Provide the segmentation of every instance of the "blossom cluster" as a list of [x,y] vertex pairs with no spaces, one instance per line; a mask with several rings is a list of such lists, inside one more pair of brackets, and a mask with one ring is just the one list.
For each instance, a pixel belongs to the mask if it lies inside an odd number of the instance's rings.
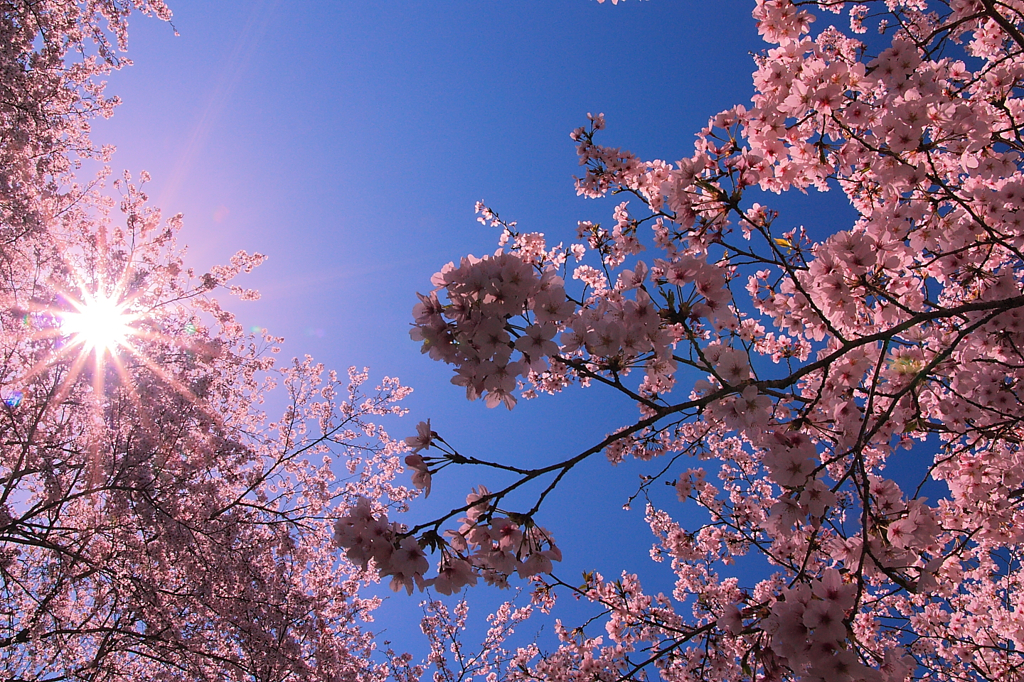
[[[422,295],[414,311],[416,325],[412,331],[413,340],[423,341],[423,352],[457,367],[453,383],[465,387],[468,399],[484,397],[490,407],[502,404],[512,408],[518,378],[532,371],[541,372],[547,368],[547,358],[557,352],[558,346],[553,340],[559,324],[572,313],[574,305],[567,300],[562,280],[551,270],[539,270],[530,262],[529,253],[505,253],[500,251],[492,256],[463,258],[459,266],[450,263],[433,277],[433,282],[447,291],[448,303],[442,305],[435,291],[426,296]],[[516,318],[521,319],[521,325],[513,323]]]
[[481,575],[488,584],[504,586],[513,572],[524,578],[552,571],[552,561],[561,561],[561,553],[546,530],[531,524],[522,525],[507,517],[494,517],[488,504],[489,492],[482,486],[469,495],[467,515],[460,520],[462,524],[458,530],[447,531],[448,538],[435,578],[423,578],[430,568],[425,552],[419,541],[400,524],[389,521],[385,511],[375,512],[368,498],[360,498],[347,514],[338,519],[334,526],[334,542],[345,551],[347,558],[365,570],[372,560],[378,574],[391,578],[391,588],[397,592],[404,588],[410,595],[414,588],[423,589],[431,586],[439,593],[449,595],[468,585],[475,585]]

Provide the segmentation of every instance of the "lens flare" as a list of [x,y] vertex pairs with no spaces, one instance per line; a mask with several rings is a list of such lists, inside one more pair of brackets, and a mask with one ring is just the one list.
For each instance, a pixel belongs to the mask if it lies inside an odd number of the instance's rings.
[[74,303],[77,312],[63,314],[61,328],[64,333],[68,335],[72,344],[82,345],[86,352],[95,352],[98,356],[109,352],[112,356],[122,347],[127,347],[128,338],[136,331],[131,325],[137,316],[126,312],[126,304],[119,302],[114,298],[99,296],[93,298],[88,298],[82,303]]

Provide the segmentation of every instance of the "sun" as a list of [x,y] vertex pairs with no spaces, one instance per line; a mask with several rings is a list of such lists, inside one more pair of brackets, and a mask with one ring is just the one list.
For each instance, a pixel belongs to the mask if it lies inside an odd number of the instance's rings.
[[61,331],[68,336],[70,345],[81,345],[86,353],[94,352],[99,356],[108,353],[114,356],[121,347],[127,347],[129,337],[138,331],[131,327],[137,316],[127,311],[127,304],[113,297],[98,296],[85,298],[82,303],[71,302],[76,311],[62,314]]

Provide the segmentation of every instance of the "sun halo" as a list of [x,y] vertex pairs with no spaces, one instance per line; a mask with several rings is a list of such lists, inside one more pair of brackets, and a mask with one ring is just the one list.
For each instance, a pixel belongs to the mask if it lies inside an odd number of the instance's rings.
[[86,353],[94,352],[99,356],[109,352],[113,356],[121,347],[127,347],[129,337],[137,332],[131,325],[138,316],[127,311],[127,303],[119,302],[116,298],[99,295],[95,297],[86,297],[82,303],[71,302],[76,312],[64,313],[61,317],[61,331],[68,336],[70,345],[81,345]]

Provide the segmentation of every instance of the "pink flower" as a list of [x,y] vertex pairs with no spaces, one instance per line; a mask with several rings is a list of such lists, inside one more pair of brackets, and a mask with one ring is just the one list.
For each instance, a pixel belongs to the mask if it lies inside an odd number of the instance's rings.
[[386,565],[382,566],[381,575],[392,576],[391,589],[396,592],[405,587],[408,594],[412,594],[414,585],[424,588],[425,584],[422,576],[429,570],[429,564],[423,550],[414,537],[407,537],[402,540],[397,549],[395,549]]
[[846,627],[843,621],[845,614],[836,603],[829,601],[811,600],[803,614],[803,624],[814,630],[814,640],[826,642],[839,642],[846,638]]
[[535,362],[547,356],[553,355],[558,352],[558,345],[551,340],[556,332],[555,324],[550,323],[530,325],[525,331],[525,335],[515,341],[515,348],[531,358]]
[[417,489],[425,490],[424,497],[429,497],[431,486],[431,473],[428,466],[421,456],[416,454],[410,454],[405,459],[406,465],[413,469],[414,473],[412,477],[412,482]]
[[457,593],[466,585],[477,585],[477,576],[472,566],[467,562],[458,558],[450,558],[441,565],[436,578],[426,581],[426,585],[433,586],[438,593],[446,595]]
[[[431,429],[429,418],[428,420],[419,422],[416,427],[418,435],[405,438],[405,442],[407,446],[411,447],[414,454],[422,450],[430,447],[436,434]],[[405,462],[409,463],[408,458]]]
[[520,578],[525,578],[542,573],[547,574],[553,570],[552,562],[549,556],[544,552],[534,552],[528,556],[526,560],[516,566],[516,571]]

